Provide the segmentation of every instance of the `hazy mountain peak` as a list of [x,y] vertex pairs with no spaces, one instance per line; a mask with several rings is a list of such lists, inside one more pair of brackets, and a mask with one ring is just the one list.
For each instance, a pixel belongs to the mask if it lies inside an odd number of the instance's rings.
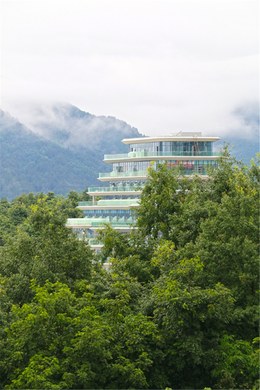
[[12,132],[19,133],[23,132],[29,134],[32,132],[23,124],[17,119],[9,114],[8,112],[4,111],[0,108],[0,132],[6,132],[10,133]]
[[37,106],[32,108],[28,117],[27,122],[31,130],[39,134],[45,138],[68,148],[80,148],[84,147],[88,149],[100,149],[104,147],[104,141],[111,145],[113,152],[113,142],[118,143],[118,139],[123,139],[126,135],[136,137],[141,136],[137,129],[123,121],[111,116],[96,116],[82,110],[75,106],[68,103],[59,103],[51,105]]
[[233,112],[233,113],[239,120],[241,124],[241,127],[242,131],[238,133],[238,137],[241,138],[251,138],[258,139],[259,135],[259,103],[257,102],[250,102],[248,103],[237,107]]
[[138,132],[125,123],[114,118],[98,117],[80,110],[76,107],[68,104],[59,104],[57,105],[33,108],[28,121],[33,132],[12,116],[0,109],[0,165],[1,169],[0,182],[0,198],[4,196],[11,198],[25,192],[52,191],[65,194],[71,190],[81,191],[89,185],[97,184],[98,173],[110,169],[103,162],[103,154],[114,150],[114,153],[122,153],[126,147],[120,140],[124,137],[121,132],[126,132],[125,136],[138,136]]
[[0,129],[2,129],[2,125],[6,126],[5,127],[13,125],[13,124],[18,123],[18,121],[8,113],[0,108]]

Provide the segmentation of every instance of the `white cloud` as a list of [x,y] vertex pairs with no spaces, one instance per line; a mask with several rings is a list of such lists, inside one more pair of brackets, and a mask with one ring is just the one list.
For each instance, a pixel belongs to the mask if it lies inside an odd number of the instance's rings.
[[112,115],[125,120],[145,134],[159,134],[173,132],[177,130],[196,130],[224,134],[236,128],[238,119],[232,113],[236,107],[258,99],[258,68],[257,1],[252,0],[63,0],[1,0],[2,30],[1,51],[2,59],[1,76],[2,82],[1,107],[22,116],[21,106],[23,102],[40,102],[67,101],[97,115]]

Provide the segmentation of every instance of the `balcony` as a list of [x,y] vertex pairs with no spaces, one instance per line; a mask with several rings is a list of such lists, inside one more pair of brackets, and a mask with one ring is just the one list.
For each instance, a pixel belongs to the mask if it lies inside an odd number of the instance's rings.
[[97,202],[97,205],[104,206],[111,206],[116,205],[120,206],[125,205],[132,205],[134,206],[139,204],[139,199],[108,199],[106,200],[101,200]]
[[113,208],[122,206],[129,207],[129,206],[136,207],[139,205],[139,199],[104,199],[106,200],[91,201],[79,202],[78,208],[81,209],[91,208],[93,207],[97,209],[99,207],[109,207]]
[[82,201],[78,203],[78,207],[85,206],[92,206],[97,204],[97,201]]
[[137,192],[141,192],[142,189],[141,186],[118,186],[102,187],[98,187],[92,186],[94,187],[89,187],[87,191],[89,193],[106,193],[129,192],[127,193],[132,192],[134,193]]
[[[127,228],[131,226],[131,223],[126,221],[122,221],[124,222],[107,222],[105,223],[109,223],[110,226],[114,228],[119,227],[125,227]],[[95,227],[104,227],[104,222],[93,222],[92,226]]]
[[120,228],[129,228],[135,223],[135,219],[131,217],[126,219],[125,218],[117,219],[119,218],[115,218],[109,219],[108,217],[102,218],[74,218],[68,219],[66,223],[66,227],[73,228],[83,228],[81,229],[87,228],[91,229],[92,228],[101,228],[108,224],[115,228],[119,227]]
[[205,157],[218,157],[222,154],[221,153],[212,151],[198,151],[194,152],[188,151],[186,152],[182,151],[170,151],[166,152],[154,151],[142,151],[138,152],[131,152],[124,154],[116,154],[104,155],[104,161],[108,161],[109,162],[121,160],[124,161],[128,161],[133,159],[136,160],[140,159],[143,160],[152,158],[156,158],[158,159],[161,157],[167,158],[176,157],[190,157],[194,158]]
[[147,170],[143,170],[145,171],[137,171],[119,172],[113,171],[111,172],[99,173],[99,178],[101,181],[104,180],[108,180],[112,181],[114,179],[118,180],[126,178],[134,179],[135,178],[146,178],[147,176]]
[[[147,170],[145,171],[138,171],[118,172],[114,171],[106,173],[100,173],[99,176],[99,180],[105,180],[109,181],[118,180],[123,180],[129,178],[129,180],[135,180],[146,179],[148,174]],[[207,171],[211,166],[203,165],[200,167],[191,165],[189,162],[188,164],[182,165],[175,164],[171,164],[171,167],[177,167],[181,168],[181,173],[186,176],[196,175],[200,175],[204,176],[208,174]],[[189,165],[191,166],[186,166]]]

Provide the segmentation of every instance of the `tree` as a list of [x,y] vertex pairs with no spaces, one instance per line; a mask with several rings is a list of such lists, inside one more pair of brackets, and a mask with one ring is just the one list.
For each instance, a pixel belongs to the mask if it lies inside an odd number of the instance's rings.
[[256,349],[257,344],[259,344],[259,338],[256,338],[252,343],[242,340],[236,340],[234,336],[224,335],[221,339],[218,352],[220,356],[217,364],[213,371],[213,376],[216,381],[216,387],[221,389],[232,388],[238,388],[242,389],[249,388],[257,388],[259,383],[259,374],[259,350]]
[[255,163],[248,169],[225,157],[206,181],[196,177],[191,180],[184,179],[179,172],[161,166],[158,173],[152,170],[142,196],[138,223],[139,229],[124,237],[107,226],[100,234],[104,244],[102,259],[109,257],[113,267],[106,273],[86,243],[78,241],[72,232],[64,227],[67,214],[74,215],[78,195],[73,193],[66,200],[53,194],[25,197],[17,203],[1,202],[0,209],[9,229],[1,245],[0,278],[0,370],[1,386],[7,388],[163,388],[201,388],[210,386],[214,388],[257,388],[257,363],[256,346],[258,330],[258,292],[259,170]]
[[[130,274],[146,285],[141,301],[141,308],[145,314],[153,317],[165,342],[163,352],[165,359],[161,370],[168,378],[167,385],[176,387],[195,386],[224,386],[226,372],[219,363],[225,354],[223,345],[228,348],[229,343],[223,343],[224,339],[234,340],[238,361],[241,353],[245,353],[244,362],[250,361],[248,375],[252,387],[256,378],[256,367],[251,345],[258,332],[258,292],[259,242],[258,238],[259,226],[259,170],[255,164],[249,168],[239,165],[226,154],[215,171],[211,172],[208,180],[204,181],[197,177],[187,182],[165,166],[151,172],[142,196],[138,224],[144,246],[150,242],[148,259],[142,262],[139,253],[140,247],[135,245],[131,237],[124,246],[124,250],[118,259],[113,261],[116,270]],[[236,364],[245,372],[246,363],[237,364],[235,359],[230,383],[237,387],[245,386],[245,375],[238,375],[235,369]],[[233,356],[231,347],[226,356]],[[148,277],[143,277],[145,270]]]
[[16,235],[9,237],[4,246],[0,248],[1,252],[0,273],[4,276],[8,278],[7,285],[7,289],[14,302],[18,303],[22,303],[31,299],[32,295],[30,288],[30,283],[31,279],[35,279],[39,284],[43,285],[47,279],[52,282],[59,281],[64,282],[73,287],[75,281],[79,279],[90,279],[90,274],[91,262],[93,255],[89,247],[84,243],[78,240],[70,230],[65,227],[66,215],[64,203],[61,199],[46,196],[38,198],[36,203],[30,206],[30,214],[23,224],[19,225]]
[[5,355],[1,365],[2,377],[6,379],[7,388],[90,388],[96,387],[104,382],[101,373],[106,373],[110,352],[108,347],[110,342],[109,327],[105,324],[92,303],[89,294],[79,297],[70,291],[69,287],[57,282],[53,284],[48,282],[44,287],[32,286],[35,296],[32,302],[21,306],[13,306],[11,314],[11,322],[6,330]]
[[189,181],[182,176],[178,170],[172,169],[168,169],[167,164],[159,165],[156,171],[151,168],[149,171],[149,176],[141,197],[140,206],[137,213],[138,217],[138,221],[137,225],[143,234],[143,237],[150,235],[155,238],[162,237],[168,240],[171,227],[171,216],[174,214],[179,212],[182,199],[189,187]]
[[142,298],[143,288],[136,278],[132,277],[126,272],[118,273],[113,269],[110,275],[110,284],[108,290],[99,301],[100,309],[106,321],[110,326],[112,331],[112,338],[111,349],[112,359],[110,367],[110,376],[106,387],[119,388],[146,388],[163,387],[165,378],[157,369],[158,363],[163,358],[160,350],[161,340],[156,325],[151,318],[140,312],[140,301]]
[[161,269],[161,275],[152,288],[151,300],[147,309],[159,328],[164,340],[164,350],[165,356],[162,369],[167,374],[167,386],[181,388],[213,386],[213,382],[210,373],[216,362],[217,357],[215,351],[220,341],[221,336],[225,331],[233,313],[234,300],[230,291],[220,283],[210,287],[205,286],[203,279],[204,267],[199,258],[177,260],[172,253],[173,249],[172,244],[164,242],[162,249],[159,247],[153,260]]
[[195,244],[188,244],[180,252],[180,256],[186,255],[191,256],[195,253],[202,259],[205,269],[205,283],[211,285],[220,282],[230,289],[236,300],[236,309],[234,313],[232,331],[239,338],[245,338],[249,341],[256,337],[258,326],[259,251],[259,187],[256,181],[252,179],[250,170],[243,168],[234,168],[228,181],[228,191],[223,193],[221,199],[217,202],[211,202],[209,208],[209,217],[201,223],[200,231]]

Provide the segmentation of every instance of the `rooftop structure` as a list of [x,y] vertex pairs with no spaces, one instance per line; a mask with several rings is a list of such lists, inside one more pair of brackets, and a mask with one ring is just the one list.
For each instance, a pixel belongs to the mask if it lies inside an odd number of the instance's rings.
[[115,229],[123,233],[135,228],[135,218],[133,210],[137,208],[139,203],[139,199],[148,174],[148,168],[151,167],[156,170],[159,164],[166,162],[169,167],[182,166],[183,174],[188,176],[196,174],[207,178],[208,167],[216,167],[219,155],[213,151],[213,142],[219,140],[219,137],[207,137],[198,132],[191,133],[184,132],[180,132],[172,135],[153,137],[145,137],[126,139],[121,140],[123,143],[129,145],[129,152],[125,154],[104,155],[104,162],[110,164],[112,168],[111,172],[99,173],[99,181],[105,182],[104,186],[88,188],[88,194],[92,197],[91,201],[79,203],[78,208],[84,211],[84,218],[72,218],[67,220],[66,226],[73,229],[77,233],[79,238],[87,240],[92,248],[98,251],[102,246],[96,239],[96,231],[109,223]]

